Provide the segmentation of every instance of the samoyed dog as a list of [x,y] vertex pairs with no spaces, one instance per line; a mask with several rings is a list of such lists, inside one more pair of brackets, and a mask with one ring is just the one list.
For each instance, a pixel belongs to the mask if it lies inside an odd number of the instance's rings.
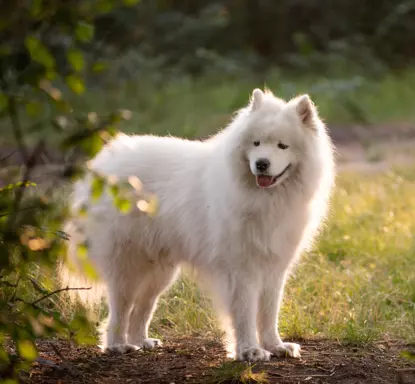
[[234,355],[238,360],[267,361],[271,355],[300,357],[299,344],[282,341],[278,331],[278,316],[285,283],[292,266],[313,239],[326,215],[328,202],[334,181],[334,161],[331,141],[313,103],[307,94],[286,102],[276,97],[269,91],[255,89],[248,105],[237,113],[233,121],[222,131],[205,141],[192,141],[171,137],[121,135],[112,140],[90,163],[90,169],[99,174],[125,179],[133,175],[140,180],[145,190],[155,194],[158,200],[158,210],[152,217],[136,209],[127,214],[119,213],[109,195],[104,195],[95,203],[90,202],[90,180],[86,178],[75,185],[72,203],[74,213],[81,205],[90,204],[87,217],[75,218],[68,225],[70,258],[76,260],[77,243],[88,241],[89,256],[104,284],[109,306],[108,326],[104,335],[106,350],[124,353],[141,348],[154,348],[161,343],[148,337],[148,329],[158,298],[176,279],[181,265],[187,264],[197,271],[210,289],[222,315],[229,320],[228,330],[234,338]]

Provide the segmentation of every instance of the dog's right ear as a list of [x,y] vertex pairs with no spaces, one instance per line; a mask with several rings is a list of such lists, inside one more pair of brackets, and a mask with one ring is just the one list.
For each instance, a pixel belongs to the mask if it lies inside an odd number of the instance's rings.
[[261,105],[264,99],[264,92],[257,88],[253,90],[251,98],[251,110],[254,111],[258,109]]

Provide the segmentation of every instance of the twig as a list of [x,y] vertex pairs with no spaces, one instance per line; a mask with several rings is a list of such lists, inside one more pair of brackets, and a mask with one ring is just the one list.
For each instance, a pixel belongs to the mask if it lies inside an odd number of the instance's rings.
[[62,288],[54,291],[38,299],[31,303],[31,305],[35,305],[44,300],[56,294],[60,293],[64,291],[81,290],[89,290],[93,287],[87,287],[89,288],[83,287],[79,288],[75,288],[65,287],[67,288]]
[[67,361],[66,359],[54,343],[52,343],[50,344],[52,348],[56,355],[60,358],[62,362],[66,362]]
[[48,294],[47,290],[41,287],[41,285],[32,277],[30,276],[28,277],[34,288],[34,289],[43,294]]
[[45,365],[47,366],[56,367],[57,365],[54,361],[42,358],[43,357],[38,357],[35,361],[39,364]]
[[16,288],[18,284],[19,283],[14,284],[7,281],[0,281],[0,285],[2,285],[12,288]]
[[0,163],[4,162],[5,161],[17,152],[17,150],[13,150],[8,154],[6,155],[1,158],[0,159]]
[[60,370],[65,370],[69,371],[69,373],[75,376],[79,376],[81,374],[75,366],[69,361],[65,358],[58,348],[54,343],[51,343],[51,346],[57,356],[61,359],[62,363],[61,365],[57,365],[56,368]]

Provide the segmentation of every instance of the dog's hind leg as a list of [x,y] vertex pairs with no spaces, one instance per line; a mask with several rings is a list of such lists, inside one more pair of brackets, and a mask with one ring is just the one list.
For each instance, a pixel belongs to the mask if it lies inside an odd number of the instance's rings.
[[134,307],[130,317],[128,336],[128,342],[146,349],[152,349],[161,345],[160,340],[148,338],[148,328],[159,297],[174,281],[178,273],[179,269],[177,266],[168,264],[154,264],[148,269],[145,277],[140,286],[134,302]]
[[107,331],[105,336],[104,345],[107,351],[119,353],[126,353],[134,351],[140,348],[139,346],[127,343],[127,333],[130,315],[132,311],[135,298],[139,284],[139,279],[133,279],[127,276],[118,276],[118,279],[113,275],[110,281],[107,281],[108,300],[109,308],[109,319]]

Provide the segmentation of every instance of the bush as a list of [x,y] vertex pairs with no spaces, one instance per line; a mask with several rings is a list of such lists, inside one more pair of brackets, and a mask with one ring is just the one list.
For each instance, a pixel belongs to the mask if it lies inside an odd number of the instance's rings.
[[[37,187],[32,180],[42,167],[42,158],[46,151],[46,144],[43,135],[53,127],[60,144],[60,157],[67,160],[55,176],[60,183],[74,179],[84,172],[74,161],[74,153],[86,160],[98,152],[105,141],[115,134],[117,126],[128,114],[123,111],[115,111],[103,117],[90,113],[77,114],[70,100],[82,96],[86,87],[84,79],[87,74],[102,70],[102,66],[94,55],[85,56],[85,51],[94,46],[94,20],[104,13],[112,10],[116,2],[107,1],[45,2],[35,0],[26,2],[6,2],[0,6],[0,118],[3,125],[9,131],[8,140],[10,145],[17,148],[18,166],[2,175],[0,195],[0,378],[12,384],[37,356],[36,339],[40,337],[69,336],[77,342],[89,342],[93,333],[84,313],[78,312],[67,320],[54,304],[55,296],[71,287],[58,288],[51,277],[57,261],[63,252],[63,247],[67,236],[61,229],[67,213],[65,205],[53,198],[56,182],[51,188]],[[1,159],[3,169],[11,156],[17,156],[12,152]],[[132,6],[135,1],[124,1]]]

